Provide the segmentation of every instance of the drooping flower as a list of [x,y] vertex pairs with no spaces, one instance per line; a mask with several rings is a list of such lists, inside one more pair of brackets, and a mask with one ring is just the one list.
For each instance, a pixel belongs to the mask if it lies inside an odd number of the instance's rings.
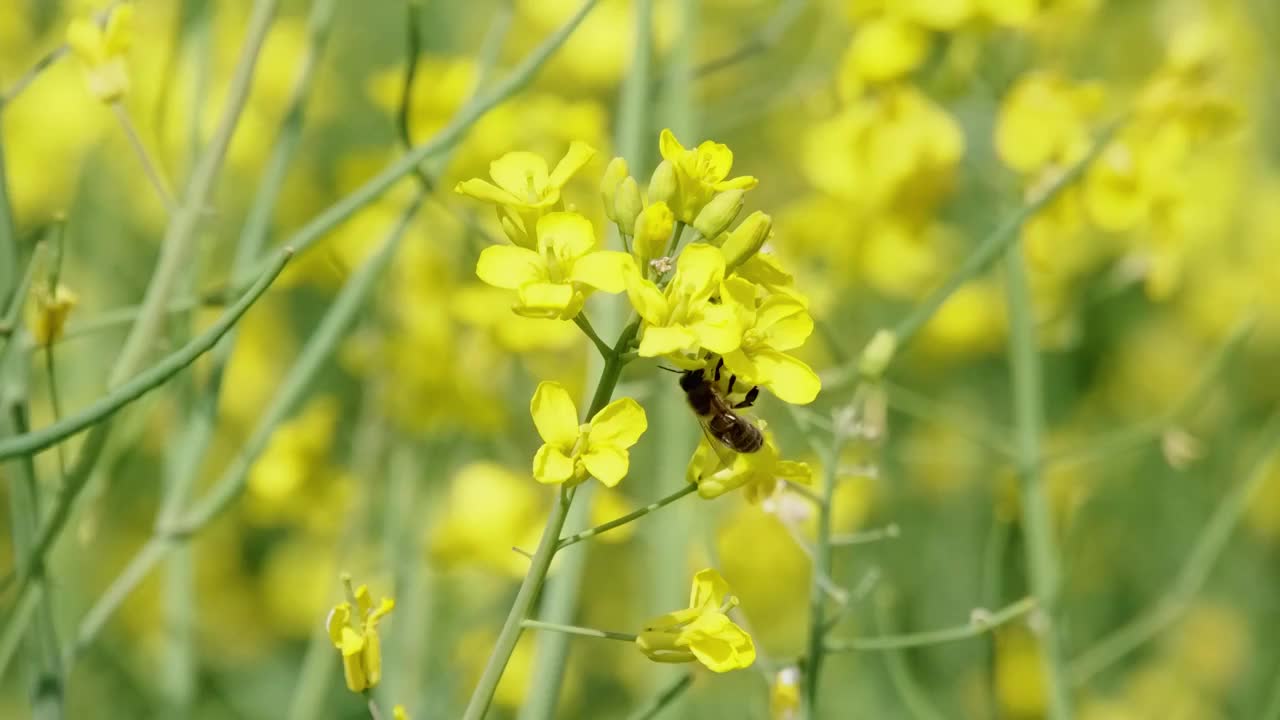
[[747,500],[754,504],[772,496],[781,483],[788,481],[808,485],[812,480],[812,470],[806,463],[781,459],[779,451],[770,434],[766,432],[764,445],[755,453],[736,453],[726,447],[715,445],[704,436],[693,454],[686,472],[687,481],[697,485],[699,497],[714,498],[742,487]]
[[669,129],[663,129],[660,138],[660,151],[665,162],[670,164],[676,178],[676,190],[668,202],[678,221],[692,223],[705,205],[719,192],[735,189],[752,189],[759,181],[753,176],[743,176],[726,180],[733,164],[733,153],[727,146],[706,140],[695,148],[685,149]]
[[599,250],[593,226],[588,219],[576,213],[554,212],[538,218],[536,250],[525,247],[501,245],[486,247],[481,254],[475,271],[480,279],[493,286],[518,291],[518,299],[513,309],[520,315],[536,318],[572,319],[580,312],[586,297],[595,290],[616,293],[623,291],[632,259],[624,252]]
[[34,309],[30,326],[34,344],[38,347],[46,347],[60,339],[70,312],[78,305],[79,295],[59,283],[52,292],[44,285],[38,286],[34,293]]
[[721,292],[722,306],[734,313],[737,327],[741,329],[741,342],[737,348],[723,354],[725,365],[742,382],[763,386],[783,401],[794,404],[806,404],[814,400],[822,386],[817,375],[806,363],[784,352],[800,347],[813,331],[813,321],[804,304],[790,295],[771,294],[757,301],[757,287],[743,278],[731,277],[723,283]]
[[88,89],[97,99],[105,103],[113,103],[125,95],[130,87],[125,60],[127,52],[132,43],[134,28],[134,6],[126,3],[115,6],[102,26],[89,17],[78,17],[71,22],[67,31],[67,44],[83,64]]
[[[380,643],[377,627],[382,618],[391,612],[394,607],[394,600],[385,598],[374,608],[368,587],[362,584],[351,593],[352,599],[338,604],[331,610],[326,621],[326,626],[332,642],[342,655],[344,674],[348,688],[353,692],[361,693],[377,685],[381,677],[381,662]],[[349,586],[349,579],[344,577],[344,581]]]
[[626,475],[629,468],[629,450],[648,427],[644,409],[632,398],[622,398],[609,403],[584,424],[579,424],[578,410],[564,387],[557,382],[543,381],[537,388],[531,402],[530,411],[539,434],[545,443],[537,452],[533,461],[533,477],[543,484],[580,483],[590,475],[608,487],[615,487]]
[[720,248],[696,242],[688,246],[679,256],[671,282],[663,289],[633,272],[627,279],[627,292],[632,304],[643,320],[638,354],[643,357],[669,356],[674,362],[687,364],[689,356],[697,356],[703,347],[719,355],[737,349],[741,340],[741,330],[733,313],[723,305],[710,303],[712,295],[718,291],[725,274],[725,260]]
[[531,249],[536,246],[535,230],[541,217],[562,207],[561,196],[562,187],[595,155],[595,150],[585,143],[575,141],[553,170],[548,171],[547,162],[537,154],[521,151],[510,152],[490,163],[490,175],[494,182],[476,178],[457,183],[455,192],[496,205],[504,231],[513,243]]
[[754,663],[756,654],[752,638],[726,615],[727,611],[738,604],[737,597],[730,595],[729,585],[715,569],[704,569],[695,574],[688,608],[669,613],[650,620],[636,639],[637,646],[652,661],[667,663],[699,662],[716,673],[749,667]]

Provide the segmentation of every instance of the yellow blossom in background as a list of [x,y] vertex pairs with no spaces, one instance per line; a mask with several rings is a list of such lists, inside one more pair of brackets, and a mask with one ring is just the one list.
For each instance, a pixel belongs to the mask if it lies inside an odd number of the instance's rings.
[[795,667],[786,667],[775,673],[771,687],[770,698],[770,714],[771,720],[798,720],[801,712],[800,681],[801,677],[799,669]]
[[583,142],[574,142],[555,168],[549,171],[546,161],[540,156],[533,153],[520,151],[507,153],[490,164],[490,173],[493,183],[477,178],[458,183],[455,192],[496,205],[502,222],[502,226],[509,239],[518,246],[530,249],[540,248],[535,230],[544,215],[562,206],[561,189],[595,154],[595,150]]
[[537,219],[536,251],[527,247],[498,245],[484,248],[477,263],[476,274],[483,281],[493,286],[518,291],[518,299],[513,308],[519,314],[534,318],[573,319],[580,312],[587,296],[596,289],[614,293],[622,292],[626,284],[625,278],[632,265],[630,255],[616,251],[599,250],[593,226],[588,219],[575,213],[554,212]]
[[124,3],[113,8],[101,27],[93,18],[79,17],[72,21],[67,30],[67,43],[84,66],[86,82],[90,93],[103,103],[112,103],[124,96],[129,87],[128,70],[126,66],[126,54],[133,40],[135,10],[132,4]]
[[1034,72],[1018,80],[1002,101],[997,121],[995,136],[996,149],[1002,161],[1011,168],[1023,173],[1033,174],[1048,168],[1060,169],[1082,157],[1092,144],[1090,123],[1100,111],[1104,93],[1098,83],[1075,83],[1051,72]]
[[543,484],[580,483],[590,475],[608,487],[616,486],[626,475],[629,465],[629,450],[649,426],[644,409],[632,398],[621,398],[606,405],[585,424],[579,424],[577,409],[565,388],[560,383],[545,381],[540,383],[531,401],[530,411],[539,434],[546,443],[537,451],[533,463],[534,478]]
[[667,201],[678,220],[685,223],[692,223],[702,209],[719,192],[737,189],[751,189],[759,182],[752,175],[728,179],[733,162],[733,152],[725,145],[706,140],[695,148],[685,148],[668,128],[661,132],[659,148],[664,161],[670,164],[676,179],[675,193],[670,199],[658,198]]
[[79,295],[60,283],[51,292],[47,285],[41,284],[36,287],[33,293],[33,303],[30,320],[30,329],[33,341],[37,347],[47,347],[61,338],[68,318],[71,312],[79,303]]
[[483,461],[466,464],[451,476],[447,492],[438,505],[439,515],[430,527],[429,547],[432,560],[445,570],[473,563],[497,570],[514,577],[521,577],[528,567],[528,559],[513,551],[511,547],[535,547],[542,528],[545,504],[537,488],[530,483],[528,474],[520,474],[498,463]]
[[393,707],[392,712],[393,720],[410,720],[410,717],[403,705],[398,704]]
[[679,255],[671,281],[663,288],[635,273],[628,276],[626,286],[631,303],[643,320],[639,355],[643,357],[668,356],[676,363],[688,363],[687,356],[696,356],[702,347],[720,355],[737,349],[742,340],[742,331],[732,311],[723,305],[710,303],[713,294],[718,292],[725,273],[725,261],[722,252],[714,246],[697,243],[688,246]]
[[660,616],[646,623],[636,642],[641,651],[653,661],[669,663],[699,662],[715,672],[724,672],[749,667],[755,662],[756,652],[752,638],[726,615],[727,611],[738,604],[737,598],[730,594],[729,585],[715,569],[703,569],[695,575],[688,608]]
[[703,437],[696,448],[686,471],[686,480],[697,485],[699,495],[704,498],[713,498],[742,487],[749,503],[757,503],[772,496],[783,483],[790,482],[806,485],[812,483],[812,471],[806,463],[782,459],[771,434],[766,432],[764,445],[754,453],[736,453]]
[[361,693],[376,686],[381,678],[381,646],[377,628],[382,618],[391,612],[395,604],[391,599],[383,598],[375,609],[367,585],[361,585],[351,593],[351,599],[334,606],[325,623],[333,646],[341,652],[345,679],[348,687],[353,692]]

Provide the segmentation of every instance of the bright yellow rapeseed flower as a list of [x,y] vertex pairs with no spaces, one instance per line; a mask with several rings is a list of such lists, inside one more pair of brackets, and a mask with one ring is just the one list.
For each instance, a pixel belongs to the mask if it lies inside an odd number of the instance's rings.
[[611,402],[594,415],[586,424],[579,424],[578,411],[567,390],[558,383],[544,380],[537,388],[531,402],[530,411],[539,434],[545,443],[536,453],[533,463],[533,473],[536,480],[543,484],[580,483],[591,475],[608,487],[615,487],[626,475],[629,468],[629,450],[648,427],[644,409],[632,398],[622,398]]
[[521,151],[507,153],[490,164],[490,175],[494,183],[476,178],[457,183],[454,192],[497,205],[503,229],[514,244],[533,249],[537,243],[533,234],[541,217],[561,207],[561,189],[595,155],[595,150],[585,143],[574,141],[566,154],[550,172],[545,159],[533,153]]
[[[724,447],[714,447],[705,436],[695,450],[687,469],[686,480],[697,485],[699,497],[711,499],[741,487],[746,495],[746,499],[753,504],[772,496],[780,483],[788,481],[806,485],[812,481],[812,470],[806,463],[781,459],[779,451],[771,435],[766,433],[764,446],[754,453],[733,453]],[[727,465],[721,453],[731,453],[733,457]]]
[[814,323],[804,304],[790,295],[771,294],[758,301],[758,287],[741,277],[731,277],[722,284],[722,306],[729,309],[735,316],[734,326],[741,329],[741,340],[738,347],[723,354],[726,367],[744,383],[763,385],[782,401],[794,404],[806,404],[814,400],[821,388],[820,377],[805,363],[783,351],[799,348],[813,331]]
[[663,129],[660,138],[660,151],[665,162],[672,167],[677,183],[676,193],[667,201],[678,220],[687,223],[692,223],[700,211],[717,193],[734,189],[752,189],[759,181],[753,176],[743,176],[727,179],[733,163],[733,153],[726,145],[706,140],[695,148],[686,149],[669,129]]
[[360,693],[377,685],[381,677],[381,660],[380,643],[377,627],[381,619],[392,611],[395,602],[391,599],[383,598],[377,608],[373,606],[370,593],[366,585],[361,585],[353,592],[354,608],[351,599],[335,606],[328,615],[326,626],[332,642],[342,655],[345,679],[348,687],[352,692]]
[[129,82],[125,60],[125,55],[132,43],[134,28],[134,7],[130,4],[121,4],[111,11],[104,25],[100,25],[91,18],[81,17],[72,20],[67,31],[67,43],[84,65],[88,88],[93,95],[105,104],[117,101],[128,91]]
[[726,306],[710,303],[712,295],[718,292],[725,274],[725,260],[720,248],[696,242],[688,246],[679,256],[671,282],[662,289],[636,272],[628,276],[626,287],[631,303],[643,320],[642,333],[638,354],[643,357],[669,356],[676,363],[688,364],[690,355],[696,357],[702,348],[721,354],[736,350],[741,343],[741,328],[737,326],[734,315]]
[[496,287],[518,291],[518,300],[513,309],[520,315],[536,318],[573,319],[581,310],[587,295],[596,290],[614,293],[622,292],[633,260],[624,252],[599,250],[594,228],[588,219],[576,213],[554,212],[537,219],[536,250],[525,247],[500,245],[484,248],[478,261],[476,273],[481,280]]
[[635,641],[645,655],[656,662],[679,663],[698,661],[716,673],[751,667],[757,654],[751,636],[728,617],[727,611],[738,604],[738,598],[729,594],[729,585],[715,569],[703,569],[695,575],[688,608],[665,614],[649,621]]

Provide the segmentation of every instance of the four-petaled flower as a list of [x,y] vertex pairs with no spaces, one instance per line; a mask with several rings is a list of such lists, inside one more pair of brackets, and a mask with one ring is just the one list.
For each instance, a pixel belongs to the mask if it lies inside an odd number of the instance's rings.
[[530,411],[539,434],[545,442],[533,459],[533,473],[536,480],[544,484],[579,483],[591,475],[608,487],[616,486],[627,473],[629,466],[629,448],[635,444],[647,428],[647,419],[644,409],[632,398],[624,398],[611,402],[594,415],[588,423],[579,425],[577,409],[565,388],[557,382],[543,381],[537,388],[531,402]]
[[685,149],[669,129],[663,129],[660,138],[660,151],[662,156],[673,168],[677,184],[676,191],[668,202],[678,221],[692,223],[702,209],[719,192],[736,189],[746,190],[755,187],[759,180],[749,175],[726,180],[732,166],[734,154],[727,146],[706,140],[695,148]]
[[648,622],[635,641],[645,655],[656,662],[679,663],[697,661],[713,671],[722,672],[749,667],[754,663],[756,654],[752,638],[726,615],[727,611],[738,604],[738,598],[729,594],[729,585],[715,569],[703,569],[695,575],[688,608],[663,615]]
[[[812,470],[806,463],[782,459],[771,435],[766,432],[764,445],[755,453],[736,453],[722,446],[715,446],[704,436],[693,454],[687,469],[687,480],[697,485],[698,495],[709,500],[741,487],[750,503],[754,504],[773,496],[779,484],[788,481],[808,486],[812,480]],[[762,431],[765,423],[759,422]]]
[[103,103],[112,103],[120,99],[128,90],[129,84],[125,56],[132,42],[134,23],[134,7],[130,4],[122,4],[113,9],[102,26],[90,18],[82,17],[72,20],[67,31],[67,44],[84,65],[87,85],[91,93]]
[[734,313],[728,307],[710,302],[712,295],[719,290],[725,274],[725,259],[719,248],[705,244],[697,243],[688,246],[679,256],[671,282],[663,290],[636,272],[628,275],[626,287],[631,303],[643,320],[642,333],[638,354],[643,357],[669,356],[677,364],[689,364],[686,355],[696,355],[702,347],[720,355],[737,349],[741,340],[741,331]]
[[772,294],[757,302],[757,286],[740,277],[729,277],[721,288],[722,306],[732,309],[736,316],[735,325],[741,329],[741,340],[738,347],[723,354],[726,367],[743,382],[762,385],[783,401],[793,404],[806,404],[814,400],[821,388],[821,382],[816,373],[804,362],[784,352],[801,346],[813,331],[813,321],[803,303],[790,295]]
[[481,253],[476,270],[477,276],[489,285],[518,291],[518,299],[513,308],[520,315],[537,318],[573,319],[581,310],[587,295],[596,290],[614,293],[622,292],[633,261],[626,252],[599,250],[593,226],[589,220],[579,214],[567,212],[554,212],[537,219],[536,250],[525,247],[501,245],[487,247]]
[[344,601],[333,608],[326,619],[326,626],[332,642],[342,655],[345,679],[349,690],[359,693],[376,686],[380,680],[381,674],[380,640],[377,631],[377,625],[394,607],[394,601],[384,597],[377,607],[373,606],[368,587],[362,584],[354,592],[354,615],[352,601]]
[[561,189],[595,155],[595,150],[585,143],[574,141],[566,154],[550,172],[546,161],[536,154],[523,151],[509,152],[490,164],[490,175],[495,183],[476,178],[457,183],[454,191],[496,205],[504,231],[513,243],[532,249],[536,244],[539,218],[561,207]]

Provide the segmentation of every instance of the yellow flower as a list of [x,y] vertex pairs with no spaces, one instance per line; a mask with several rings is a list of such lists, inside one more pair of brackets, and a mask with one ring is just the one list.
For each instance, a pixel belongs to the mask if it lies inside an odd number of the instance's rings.
[[682,146],[669,129],[663,129],[660,138],[660,151],[663,158],[673,169],[677,183],[677,190],[669,202],[677,220],[691,224],[703,207],[719,192],[735,189],[751,189],[757,185],[757,178],[750,176],[742,176],[731,179],[726,179],[732,166],[733,152],[723,144],[707,141],[690,150]]
[[403,705],[398,704],[393,707],[392,714],[394,720],[411,720],[406,710]]
[[770,695],[770,712],[772,720],[798,720],[801,707],[800,688],[800,673],[796,667],[785,667],[775,674]]
[[931,44],[930,33],[926,28],[908,19],[889,15],[882,15],[861,24],[846,53],[841,68],[840,83],[847,96],[853,96],[863,83],[880,83],[900,78],[915,70],[927,57]]
[[554,169],[549,172],[546,161],[534,153],[519,151],[507,153],[490,164],[490,175],[496,184],[477,178],[458,183],[454,191],[498,206],[502,227],[514,244],[533,249],[537,239],[529,234],[536,229],[539,218],[561,207],[561,189],[595,154],[595,150],[585,143],[575,141]]
[[[377,632],[377,625],[394,607],[394,600],[383,598],[377,608],[373,607],[371,598],[367,585],[361,585],[352,593],[355,606],[354,617],[352,600],[344,601],[333,608],[327,617],[326,626],[332,642],[341,653],[347,686],[353,692],[359,693],[376,686],[380,680],[381,670],[380,639]],[[349,591],[349,579],[344,578]]]
[[46,285],[38,286],[34,293],[34,310],[31,323],[31,333],[36,347],[46,347],[61,338],[69,314],[77,305],[79,300],[78,295],[60,283],[51,293]]
[[88,90],[103,103],[110,103],[117,101],[128,91],[129,85],[125,56],[132,42],[134,27],[134,7],[130,4],[120,4],[112,10],[103,27],[90,18],[82,17],[72,20],[67,31],[67,43],[84,65]]
[[1073,163],[1085,154],[1092,143],[1089,121],[1100,109],[1103,91],[1096,83],[1076,84],[1050,72],[1034,72],[1019,80],[1002,101],[997,120],[995,135],[996,150],[1002,161],[1012,169],[1025,173],[1036,173],[1050,167],[1062,167]]
[[[786,460],[782,460],[771,435],[766,433],[764,446],[754,453],[735,453],[721,446],[715,446],[704,436],[695,451],[688,466],[686,476],[688,481],[697,485],[699,496],[710,499],[742,487],[748,501],[753,504],[772,496],[780,483],[790,481],[808,485],[812,479],[812,470],[806,463]],[[726,466],[725,454],[733,456]]]
[[729,585],[715,569],[703,569],[695,575],[688,608],[663,615],[648,622],[635,641],[641,651],[653,661],[668,663],[699,662],[716,673],[749,667],[754,663],[756,653],[752,638],[729,618],[725,612],[738,604],[738,598],[729,594]]
[[744,383],[762,385],[783,401],[794,404],[806,404],[814,400],[821,388],[820,378],[808,365],[784,352],[801,346],[813,331],[813,321],[804,304],[790,295],[770,295],[757,302],[757,286],[744,279],[732,276],[722,284],[721,307],[729,308],[736,318],[736,326],[741,329],[741,342],[737,348],[723,354],[726,367]]
[[536,453],[533,463],[533,473],[536,480],[544,484],[579,483],[591,475],[608,487],[614,487],[627,475],[629,464],[629,448],[635,444],[647,428],[647,419],[644,409],[632,398],[623,398],[609,403],[585,424],[579,425],[577,409],[565,388],[557,382],[543,381],[537,388],[531,402],[530,411],[539,434],[545,443]]
[[636,272],[628,275],[626,287],[631,303],[643,320],[642,333],[638,354],[644,357],[668,356],[678,363],[687,363],[687,355],[697,356],[703,347],[719,355],[737,349],[741,340],[741,331],[728,308],[710,302],[712,295],[719,289],[725,274],[725,261],[721,250],[708,244],[696,243],[687,247],[679,256],[672,281],[663,290]]
[[518,291],[518,301],[512,309],[525,317],[571,319],[580,312],[587,295],[596,290],[617,293],[625,289],[627,272],[633,263],[629,255],[623,252],[597,250],[598,244],[591,221],[577,213],[554,212],[537,219],[536,251],[527,247],[501,245],[485,248],[478,259],[476,274],[481,280],[496,287]]

